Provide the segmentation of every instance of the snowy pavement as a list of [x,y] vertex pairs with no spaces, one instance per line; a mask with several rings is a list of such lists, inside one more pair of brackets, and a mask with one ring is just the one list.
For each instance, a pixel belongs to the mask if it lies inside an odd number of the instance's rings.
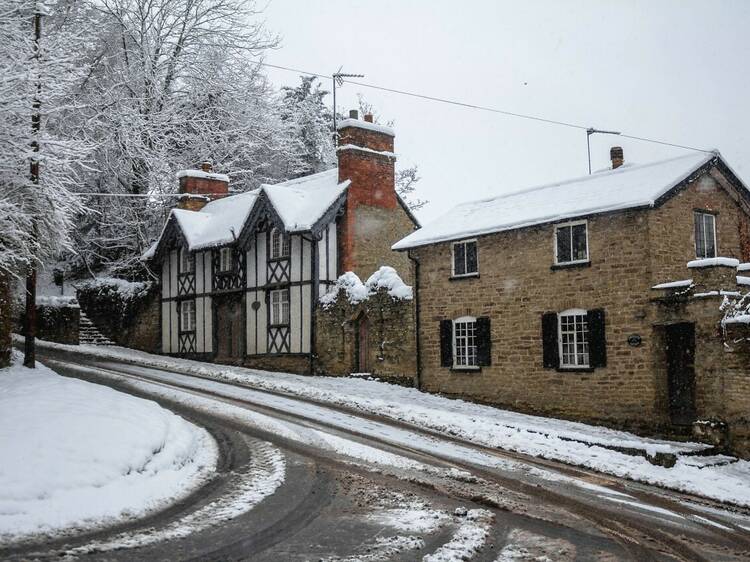
[[[750,506],[750,462],[740,461],[720,466],[704,466],[691,456],[678,456],[677,464],[672,469],[654,465],[643,456],[626,454],[612,448],[640,449],[650,456],[660,452],[686,454],[704,449],[706,445],[644,438],[625,432],[579,423],[526,415],[429,394],[412,389],[359,378],[310,377],[218,365],[161,356],[116,347],[68,346],[43,342],[45,348],[87,353],[93,356],[199,375],[222,381],[237,383],[256,389],[268,390],[403,422],[480,445],[509,450],[589,468],[600,472],[660,486],[742,506]],[[267,395],[263,399],[266,403],[273,398]]]
[[0,544],[30,539],[40,534],[47,535],[109,525],[143,516],[190,494],[210,478],[215,470],[218,451],[213,438],[204,430],[152,402],[118,392],[106,387],[60,376],[37,362],[37,369],[21,367],[19,354],[14,354],[14,364],[0,371]]

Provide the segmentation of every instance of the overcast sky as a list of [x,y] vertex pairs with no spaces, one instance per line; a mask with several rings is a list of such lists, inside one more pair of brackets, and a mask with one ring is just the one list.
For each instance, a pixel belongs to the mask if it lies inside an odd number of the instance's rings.
[[[718,148],[743,179],[750,180],[750,153],[748,143],[750,91],[750,0],[617,0],[563,1],[316,0],[271,0],[264,14],[269,29],[281,35],[283,46],[267,55],[267,62],[329,74],[339,69],[366,74],[364,82],[641,136],[708,149]],[[586,135],[584,131],[447,105],[346,84],[339,92],[339,111],[355,107],[357,92],[377,107],[383,120],[394,120],[399,166],[420,165],[420,196],[431,201],[418,215],[424,221],[437,217],[456,203],[587,174]],[[610,145],[622,145],[626,162],[642,163],[687,153],[683,150],[611,136],[592,136],[592,167],[598,170],[608,165]],[[295,74],[268,69],[269,76],[277,86],[297,83]]]

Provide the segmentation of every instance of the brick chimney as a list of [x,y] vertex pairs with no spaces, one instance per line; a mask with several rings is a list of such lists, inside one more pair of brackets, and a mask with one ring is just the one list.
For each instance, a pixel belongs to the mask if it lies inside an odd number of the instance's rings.
[[624,155],[622,147],[617,146],[613,146],[610,150],[610,156],[613,170],[623,165],[624,161]]
[[199,170],[190,169],[178,172],[177,177],[179,181],[179,193],[183,194],[178,201],[177,208],[198,211],[204,207],[209,201],[227,196],[229,179],[227,175],[214,173],[211,162],[203,161]]
[[340,272],[353,271],[361,276],[368,276],[380,266],[389,263],[392,256],[390,247],[393,242],[393,225],[389,223],[398,210],[399,204],[395,189],[395,174],[394,131],[389,127],[373,123],[373,115],[367,114],[364,121],[359,120],[357,110],[351,110],[348,118],[337,124],[339,138],[337,152],[339,182],[350,180],[344,215],[339,223],[338,235],[340,262],[339,266]]

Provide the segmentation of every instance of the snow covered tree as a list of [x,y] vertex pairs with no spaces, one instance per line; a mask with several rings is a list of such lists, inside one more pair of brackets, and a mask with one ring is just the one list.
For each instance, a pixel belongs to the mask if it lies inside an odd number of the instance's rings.
[[[0,203],[0,272],[5,286],[9,277],[27,276],[27,331],[26,366],[34,367],[34,325],[36,269],[63,251],[70,250],[75,217],[82,209],[79,199],[71,192],[87,154],[87,145],[79,139],[57,135],[59,124],[66,121],[75,110],[70,93],[83,78],[87,67],[80,59],[82,12],[78,5],[64,0],[39,0],[32,2],[17,0],[0,0],[0,98],[0,114],[4,123],[0,133],[0,185],[2,192]],[[0,337],[0,346],[5,347],[7,339]],[[0,356],[7,357],[7,349],[1,349]],[[43,32],[43,19],[47,29]]]
[[251,189],[261,182],[287,177],[301,166],[295,143],[277,132],[283,127],[269,85],[252,60],[277,43],[258,20],[254,2],[242,0],[102,0],[97,13],[95,43],[91,53],[92,69],[79,95],[86,110],[85,123],[97,145],[95,170],[87,175],[85,190],[108,194],[90,199],[91,212],[82,219],[79,234],[80,247],[78,267],[135,277],[143,273],[138,258],[156,236],[174,199],[161,196],[176,192],[175,172],[210,159],[218,170],[231,173],[233,190]]
[[295,87],[282,87],[281,108],[281,119],[285,125],[297,141],[303,164],[303,168],[298,171],[298,175],[313,173],[328,169],[335,165],[335,150],[332,130],[333,116],[332,111],[324,104],[324,97],[330,93],[322,88],[317,78],[313,76],[301,76],[301,83]]

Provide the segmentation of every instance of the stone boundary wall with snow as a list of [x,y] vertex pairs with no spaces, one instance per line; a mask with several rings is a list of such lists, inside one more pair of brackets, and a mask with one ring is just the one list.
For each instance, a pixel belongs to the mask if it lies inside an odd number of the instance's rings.
[[77,297],[82,310],[104,335],[119,345],[153,353],[159,353],[161,349],[159,291],[157,285],[146,282],[135,282],[114,278],[102,278],[82,283],[76,287]]
[[[320,299],[316,317],[317,349],[316,374],[346,375],[364,370],[379,379],[414,387],[417,372],[416,357],[416,338],[414,304],[412,288],[405,284],[393,268],[384,265],[364,283],[351,271],[341,276],[332,290]],[[367,337],[366,342],[360,342],[360,337]],[[360,353],[367,356],[361,360]]]
[[[659,341],[654,350],[663,355],[666,347],[664,327],[681,322],[693,323],[695,327],[695,352],[694,359],[696,412],[700,423],[693,428],[699,432],[708,424],[726,428],[721,440],[732,452],[745,458],[750,458],[750,323],[743,322],[745,311],[750,315],[750,279],[744,274],[750,270],[750,264],[740,264],[738,260],[729,258],[712,258],[688,262],[689,279],[666,282],[653,287],[656,296],[652,300],[656,305],[655,337]],[[655,363],[660,371],[657,376],[667,382],[666,357],[657,357]]]
[[[79,333],[80,311],[79,303],[74,297],[66,296],[46,296],[38,295],[36,301],[36,337],[48,341],[66,344],[75,345],[79,344]],[[16,331],[25,336],[25,310],[21,306],[18,310]]]

